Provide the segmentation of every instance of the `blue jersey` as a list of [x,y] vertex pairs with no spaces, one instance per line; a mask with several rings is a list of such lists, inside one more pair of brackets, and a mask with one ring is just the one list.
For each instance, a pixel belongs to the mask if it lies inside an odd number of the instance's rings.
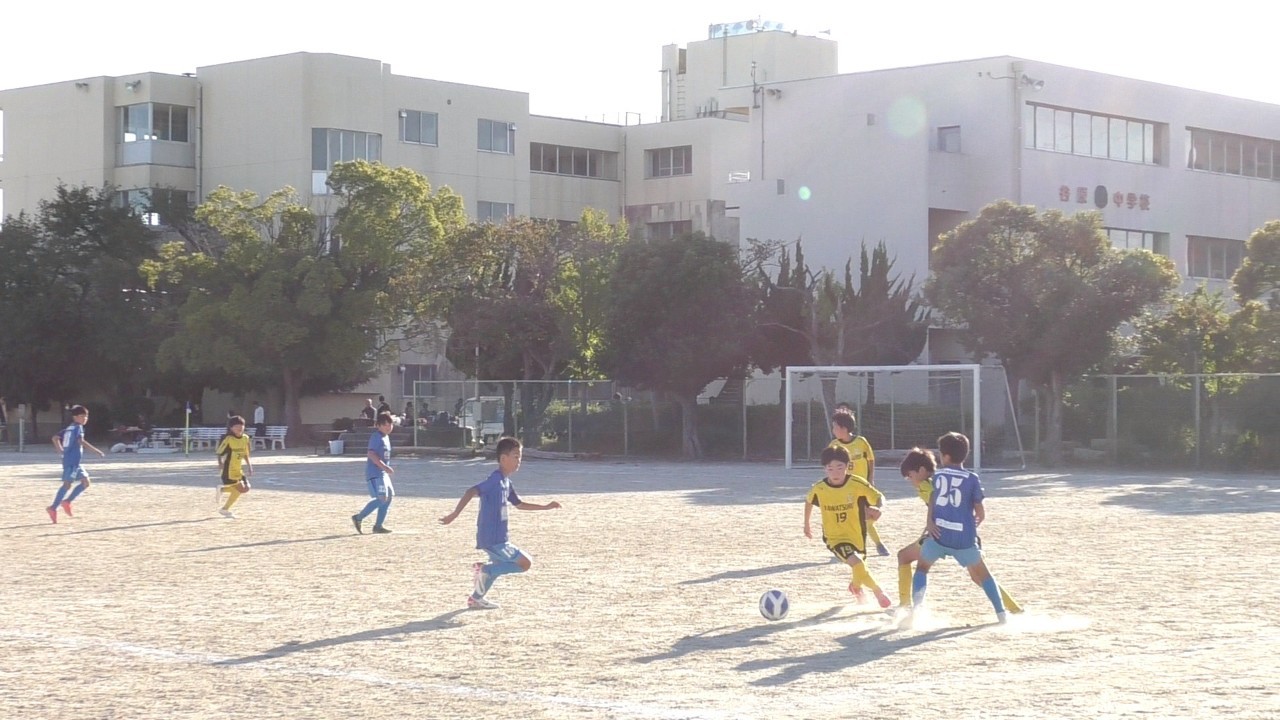
[[[375,453],[383,463],[389,465],[391,457],[391,445],[390,436],[375,430],[370,437],[367,451]],[[385,472],[366,455],[366,480],[380,479]]]
[[477,549],[484,549],[508,542],[509,538],[508,527],[509,506],[519,505],[521,501],[510,479],[502,475],[501,470],[495,470],[487,479],[474,487],[480,499],[480,507],[477,519]]
[[73,422],[61,432],[61,443],[63,447],[62,462],[64,468],[74,468],[81,465],[82,455],[81,441],[84,435],[84,429],[82,425]]
[[954,549],[965,549],[976,545],[976,521],[974,515],[974,505],[984,501],[984,493],[978,475],[961,467],[945,467],[937,470],[932,479],[934,490],[931,498],[935,523],[940,530],[939,545]]

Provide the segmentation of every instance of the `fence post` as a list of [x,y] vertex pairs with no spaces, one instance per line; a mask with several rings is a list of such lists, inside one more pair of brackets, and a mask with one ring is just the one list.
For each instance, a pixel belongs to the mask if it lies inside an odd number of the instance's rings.
[[573,418],[574,406],[572,394],[573,380],[569,379],[567,385],[568,424],[568,452],[573,453]]
[[896,438],[896,405],[894,391],[894,373],[890,372],[888,376],[889,380],[890,427],[890,439],[889,448],[897,449]]
[[1200,400],[1202,377],[1198,374],[1194,376],[1194,393],[1193,404],[1195,436],[1195,467],[1199,468],[1201,465],[1201,447],[1202,437],[1201,433]]
[[25,417],[20,416],[18,422],[18,452],[24,452],[25,446],[25,438],[26,434],[25,427]]
[[749,378],[744,378],[740,400],[741,408],[742,438],[742,457],[745,461],[748,456],[747,419],[747,387],[749,382]]
[[629,456],[629,434],[628,411],[628,398],[624,395],[621,400],[622,408],[623,430],[623,457]]
[[1117,379],[1116,375],[1109,375],[1108,381],[1110,394],[1109,399],[1109,413],[1107,429],[1108,454],[1112,463],[1118,462],[1118,400]]

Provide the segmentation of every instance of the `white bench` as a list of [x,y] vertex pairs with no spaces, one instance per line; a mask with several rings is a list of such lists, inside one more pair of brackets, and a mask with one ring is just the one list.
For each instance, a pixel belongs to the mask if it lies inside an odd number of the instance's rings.
[[286,439],[288,426],[267,426],[265,438],[254,438],[255,446],[260,440],[263,444],[264,449],[269,445],[271,449],[286,449]]

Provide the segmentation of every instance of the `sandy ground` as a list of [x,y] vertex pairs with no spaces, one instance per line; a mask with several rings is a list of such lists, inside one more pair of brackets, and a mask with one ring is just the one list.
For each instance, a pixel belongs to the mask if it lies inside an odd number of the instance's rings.
[[[526,461],[516,486],[532,502],[561,501],[560,512],[513,512],[512,540],[534,558],[533,572],[499,579],[492,594],[501,610],[464,611],[474,551],[474,505],[451,527],[436,523],[466,487],[484,478],[491,460],[399,459],[388,536],[355,535],[347,518],[364,504],[362,460],[260,452],[255,490],[241,501],[235,521],[213,513],[213,458],[111,456],[86,463],[96,483],[75,505],[76,517],[52,526],[43,512],[57,485],[57,458],[43,451],[0,455],[0,488],[6,512],[0,531],[0,717],[7,718],[906,718],[944,715],[949,718],[1280,717],[1280,599],[1269,553],[1280,544],[1280,481],[1276,477],[1065,474],[987,476],[988,519],[983,531],[989,565],[1028,611],[997,627],[989,604],[961,569],[944,560],[931,575],[932,620],[913,629],[901,628],[877,608],[853,604],[847,592],[848,572],[802,535],[802,496],[819,472],[771,465]],[[894,550],[915,538],[924,510],[902,481],[885,471],[881,482],[890,498],[880,531]],[[757,597],[772,586],[788,592],[793,609],[784,621],[767,623],[757,614]],[[869,566],[896,599],[895,562],[877,556]]]

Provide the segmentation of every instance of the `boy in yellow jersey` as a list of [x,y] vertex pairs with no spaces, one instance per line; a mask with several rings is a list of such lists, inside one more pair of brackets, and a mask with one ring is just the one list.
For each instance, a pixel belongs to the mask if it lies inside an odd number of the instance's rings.
[[245,421],[243,417],[236,415],[228,420],[228,432],[219,443],[216,451],[221,474],[221,484],[216,493],[216,497],[220,500],[222,493],[228,493],[228,498],[218,512],[223,516],[229,518],[235,517],[231,509],[241,495],[249,490],[248,477],[252,475],[252,468],[250,460],[251,440],[244,435]]
[[[901,474],[914,488],[923,503],[928,506],[934,490],[932,477],[937,467],[936,459],[931,451],[917,447],[911,449],[904,458],[900,467]],[[925,530],[918,540],[902,548],[897,554],[899,564],[898,577],[900,608],[910,609],[912,600],[911,595],[913,564],[919,560],[921,548],[928,534]],[[1012,613],[1022,613],[1022,608],[1003,587],[998,585],[1005,609]]]
[[[868,441],[862,436],[856,434],[856,419],[852,411],[847,409],[847,405],[841,404],[832,417],[832,430],[834,437],[828,447],[841,447],[848,453],[850,465],[849,471],[854,477],[862,479],[865,483],[874,487],[874,453]],[[874,522],[869,520],[867,524],[867,533],[875,544],[878,555],[887,557],[890,553],[886,546],[882,543]]]
[[887,609],[891,603],[867,570],[863,559],[866,554],[866,529],[868,520],[880,517],[879,507],[883,504],[883,495],[873,487],[854,478],[849,472],[849,455],[841,446],[824,448],[821,458],[826,476],[812,487],[806,498],[804,521],[804,535],[812,539],[811,516],[814,506],[821,508],[822,538],[828,549],[853,570],[849,590],[860,603],[863,599],[863,587],[870,588],[881,608]]

